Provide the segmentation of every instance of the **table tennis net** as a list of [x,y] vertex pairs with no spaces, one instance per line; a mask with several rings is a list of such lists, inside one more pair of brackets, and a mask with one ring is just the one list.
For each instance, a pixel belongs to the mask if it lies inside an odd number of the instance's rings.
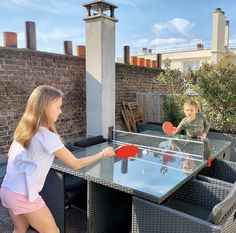
[[152,151],[153,153],[186,158],[186,157],[190,157],[192,159],[201,161],[204,160],[204,143],[198,140],[192,140],[175,137],[165,136],[164,134],[160,134],[156,133],[156,135],[147,134],[139,133],[134,133],[125,131],[117,130],[113,130],[113,138],[112,138],[115,147],[132,144],[136,146],[143,152],[148,151],[146,152]]

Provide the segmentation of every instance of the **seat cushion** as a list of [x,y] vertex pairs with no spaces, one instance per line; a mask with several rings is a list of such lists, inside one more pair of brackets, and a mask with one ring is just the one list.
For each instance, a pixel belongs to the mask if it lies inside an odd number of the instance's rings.
[[84,139],[80,141],[75,142],[74,145],[74,146],[78,147],[82,147],[83,148],[87,147],[101,143],[105,142],[106,141],[103,137],[102,135],[98,135],[100,136],[95,136]]
[[171,198],[173,199],[169,199],[166,203],[165,201],[164,205],[172,209],[174,209],[176,210],[197,218],[199,218],[206,221],[211,211],[203,207],[192,203],[186,202],[182,200]]
[[220,223],[223,218],[227,213],[233,206],[235,203],[236,205],[236,182],[235,182],[232,187],[225,199],[216,205],[214,207],[211,212],[209,216],[208,221],[215,224],[220,224]]

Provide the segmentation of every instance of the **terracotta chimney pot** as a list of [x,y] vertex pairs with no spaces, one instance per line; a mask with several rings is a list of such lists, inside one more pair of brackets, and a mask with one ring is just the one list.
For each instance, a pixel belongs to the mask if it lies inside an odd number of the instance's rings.
[[12,47],[17,48],[17,33],[13,32],[3,32],[3,46],[6,47]]

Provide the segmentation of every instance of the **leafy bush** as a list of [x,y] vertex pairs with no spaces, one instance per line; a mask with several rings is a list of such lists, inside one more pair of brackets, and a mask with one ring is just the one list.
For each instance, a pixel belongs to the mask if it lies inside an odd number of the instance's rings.
[[[157,77],[158,81],[166,84],[170,84],[172,92],[174,96],[172,105],[169,104],[168,101],[163,99],[163,109],[167,115],[175,113],[175,119],[179,119],[182,113],[182,109],[179,103],[183,104],[184,100],[190,97],[196,99],[200,104],[202,110],[207,117],[207,118],[211,123],[211,127],[222,132],[235,133],[236,131],[236,65],[232,64],[229,57],[227,55],[216,64],[211,64],[204,61],[197,71],[189,70],[187,73],[183,74],[176,69],[171,69],[169,61],[166,61],[164,71]],[[187,90],[191,90],[196,95],[189,95]],[[170,107],[172,111],[165,109],[165,105]],[[166,118],[171,118],[170,116]]]

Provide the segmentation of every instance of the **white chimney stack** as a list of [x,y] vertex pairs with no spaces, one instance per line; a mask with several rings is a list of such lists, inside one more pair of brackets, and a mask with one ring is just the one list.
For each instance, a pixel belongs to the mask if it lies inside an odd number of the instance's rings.
[[213,13],[213,17],[212,34],[212,61],[214,62],[218,62],[222,57],[226,50],[225,49],[225,27],[226,23],[225,16],[223,11],[221,11],[221,8],[217,8]]
[[97,0],[83,5],[87,11],[86,17],[84,19],[86,23],[86,99],[87,121],[87,135],[102,135],[107,139],[108,131],[108,127],[115,126],[115,23],[119,20],[115,19],[114,11],[117,6],[102,0]]
[[225,24],[225,42],[224,44],[226,51],[229,47],[229,21],[227,20]]

